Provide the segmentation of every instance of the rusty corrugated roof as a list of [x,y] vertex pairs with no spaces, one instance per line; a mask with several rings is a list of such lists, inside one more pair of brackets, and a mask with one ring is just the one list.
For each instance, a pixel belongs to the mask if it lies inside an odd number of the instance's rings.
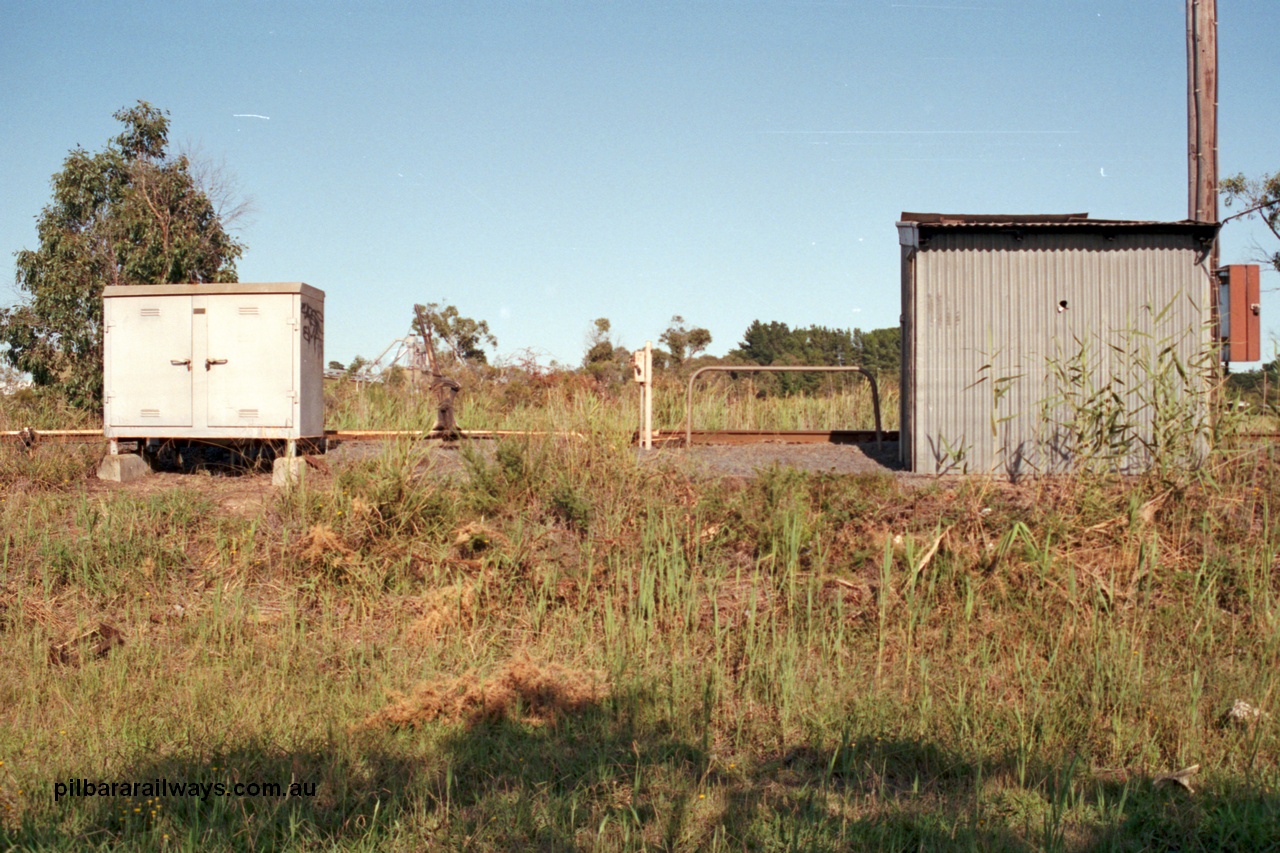
[[902,212],[901,221],[922,224],[957,225],[978,224],[1004,224],[1049,223],[1064,224],[1088,219],[1088,213],[1058,214],[959,214]]
[[915,225],[923,233],[954,230],[1026,232],[1031,231],[1055,231],[1061,229],[1098,232],[1139,232],[1155,234],[1189,234],[1204,239],[1212,239],[1220,225],[1216,223],[1196,222],[1191,220],[1157,221],[1090,219],[1087,213],[1049,214],[961,214],[902,212],[899,225]]

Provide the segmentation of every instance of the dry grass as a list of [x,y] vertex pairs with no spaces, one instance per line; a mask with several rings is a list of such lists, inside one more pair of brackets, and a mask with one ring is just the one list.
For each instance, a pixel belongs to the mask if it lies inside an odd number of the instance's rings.
[[445,633],[475,622],[477,602],[476,588],[473,583],[456,583],[445,587],[428,591],[419,601],[418,605],[421,609],[421,616],[411,622],[405,632],[405,642],[416,644],[435,643]]
[[507,662],[490,677],[482,679],[470,673],[454,678],[421,683],[408,695],[392,694],[389,705],[366,718],[362,725],[366,728],[413,728],[432,722],[461,723],[471,726],[500,719],[507,719],[533,725],[552,724],[565,714],[574,714],[603,700],[608,695],[603,672],[572,670],[556,664],[543,664],[522,658]]
[[298,548],[298,558],[311,568],[317,568],[341,564],[350,560],[356,555],[356,551],[345,544],[340,536],[327,524],[313,524],[300,542]]

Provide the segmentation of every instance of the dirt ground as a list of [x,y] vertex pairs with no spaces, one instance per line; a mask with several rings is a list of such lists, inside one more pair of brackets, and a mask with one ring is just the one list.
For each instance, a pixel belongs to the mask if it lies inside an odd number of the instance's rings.
[[[636,452],[641,465],[679,469],[696,479],[712,479],[720,477],[749,478],[776,464],[817,472],[848,475],[867,474],[886,474],[911,483],[933,479],[902,471],[897,460],[897,442],[886,442],[878,449],[873,445],[795,444],[767,443],[744,445],[703,445],[687,450],[680,448],[662,448]],[[199,471],[195,473],[158,472],[127,486],[90,479],[89,492],[107,491],[122,488],[141,494],[156,493],[176,488],[197,486],[217,494],[219,503],[230,513],[254,515],[272,493],[270,472],[232,474]],[[345,442],[319,458],[315,472],[322,476],[330,465],[372,456],[380,452],[381,446],[378,442]],[[461,452],[455,447],[435,447],[428,455],[433,476],[463,475],[466,471]],[[493,443],[480,443],[481,453],[492,453]]]
[[90,475],[87,491],[91,494],[104,493],[121,489],[143,496],[162,493],[173,489],[196,488],[214,496],[221,507],[229,514],[251,517],[258,515],[263,506],[274,498],[271,473],[246,473],[229,476],[224,474],[212,475],[198,472],[193,474],[162,472],[155,472],[133,483],[124,484],[99,480],[96,476]]
[[[793,444],[778,442],[738,445],[699,445],[688,450],[668,447],[636,452],[641,464],[680,469],[699,479],[724,476],[751,477],[760,469],[779,464],[805,470],[837,474],[892,474],[901,478],[913,478],[911,474],[902,471],[898,458],[898,442],[885,441],[878,449],[875,444]],[[455,447],[438,447],[430,453],[432,471],[442,474],[460,473],[465,470],[460,451]],[[329,460],[344,460],[364,458],[379,451],[380,445],[375,442],[347,442],[330,451]],[[482,453],[492,452],[493,443],[479,442],[478,446]]]
[[885,441],[878,450],[874,444],[857,445],[764,443],[741,445],[701,445],[689,449],[677,448],[656,449],[641,455],[642,463],[681,468],[694,477],[704,478],[724,476],[751,477],[759,470],[776,464],[812,471],[837,474],[893,474],[906,477],[913,476],[902,471],[898,459],[898,443]]

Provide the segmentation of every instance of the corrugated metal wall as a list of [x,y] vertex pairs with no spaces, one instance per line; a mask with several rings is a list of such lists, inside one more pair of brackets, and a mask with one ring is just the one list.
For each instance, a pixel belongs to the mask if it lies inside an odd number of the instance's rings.
[[[1062,372],[1073,365],[1086,367],[1071,393],[1080,399],[1104,384],[1119,394],[1131,411],[1142,410],[1155,361],[1162,350],[1190,370],[1206,365],[1209,340],[1209,280],[1193,238],[1181,235],[1027,233],[1019,240],[1009,233],[955,231],[931,234],[927,245],[915,253],[911,300],[903,302],[907,318],[908,381],[915,385],[903,431],[913,471],[998,471],[1015,474],[1062,469],[1067,463],[1057,436],[1064,418]],[[1137,455],[1119,467],[1144,463]]]

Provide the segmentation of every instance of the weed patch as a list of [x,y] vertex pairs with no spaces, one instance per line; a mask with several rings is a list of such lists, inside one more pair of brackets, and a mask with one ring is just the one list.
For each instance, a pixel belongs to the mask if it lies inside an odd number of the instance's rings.
[[541,664],[525,659],[510,661],[488,679],[481,679],[471,674],[438,682],[426,682],[419,685],[407,696],[393,696],[391,705],[365,719],[364,726],[371,728],[411,728],[438,720],[472,725],[504,718],[535,725],[554,723],[563,715],[574,713],[605,698],[607,691],[603,677],[599,672],[572,670],[556,664]]

